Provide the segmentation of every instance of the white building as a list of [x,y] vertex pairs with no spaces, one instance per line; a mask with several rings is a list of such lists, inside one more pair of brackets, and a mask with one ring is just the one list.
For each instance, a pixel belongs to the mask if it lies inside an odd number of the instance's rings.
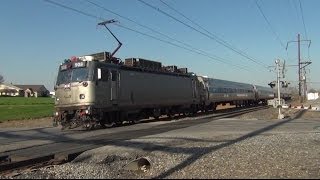
[[319,98],[319,93],[308,93],[307,95],[307,99],[310,100],[315,100]]

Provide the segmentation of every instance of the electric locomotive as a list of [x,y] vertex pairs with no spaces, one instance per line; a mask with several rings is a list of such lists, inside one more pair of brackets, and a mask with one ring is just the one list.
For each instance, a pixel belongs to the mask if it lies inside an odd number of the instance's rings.
[[188,73],[186,68],[179,69],[175,66],[162,66],[160,62],[147,60],[139,58],[129,58],[125,60],[125,64],[116,58],[110,58],[110,53],[104,52],[78,57],[74,57],[60,65],[55,87],[56,95],[55,106],[56,110],[54,120],[55,124],[61,124],[63,128],[73,128],[81,126],[87,129],[90,129],[96,126],[110,126],[114,124],[120,125],[125,121],[135,122],[140,119],[152,117],[157,118],[162,115],[172,116],[177,113],[186,113],[184,114],[196,113],[204,104],[203,92],[204,84],[198,81],[196,75],[192,73]]

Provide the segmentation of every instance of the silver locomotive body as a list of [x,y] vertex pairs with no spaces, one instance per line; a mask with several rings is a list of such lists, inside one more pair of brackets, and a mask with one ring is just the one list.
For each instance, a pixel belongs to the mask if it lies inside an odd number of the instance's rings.
[[172,115],[178,113],[183,113],[196,112],[201,104],[199,97],[199,88],[201,85],[197,80],[196,76],[189,74],[175,73],[151,70],[99,61],[76,61],[72,62],[68,62],[60,66],[56,86],[55,116],[54,120],[57,124],[61,124],[63,128],[67,127],[72,128],[80,126],[87,128],[91,128],[97,125],[103,126],[113,124],[120,124],[124,121],[135,121],[139,119],[153,117],[157,118],[162,115]]

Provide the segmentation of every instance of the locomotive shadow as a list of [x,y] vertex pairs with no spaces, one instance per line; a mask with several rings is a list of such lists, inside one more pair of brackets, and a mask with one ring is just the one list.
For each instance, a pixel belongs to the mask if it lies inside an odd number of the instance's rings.
[[254,137],[271,130],[277,127],[294,120],[300,118],[305,112],[305,110],[301,111],[299,111],[297,115],[293,118],[290,118],[286,120],[284,120],[262,128],[252,132],[239,137],[230,141],[211,147],[198,148],[198,151],[193,151],[198,153],[193,153],[191,152],[192,155],[182,162],[174,167],[166,171],[155,177],[153,178],[165,178],[169,176],[175,172],[188,166],[207,154],[208,154],[221,149],[232,145],[237,143]]

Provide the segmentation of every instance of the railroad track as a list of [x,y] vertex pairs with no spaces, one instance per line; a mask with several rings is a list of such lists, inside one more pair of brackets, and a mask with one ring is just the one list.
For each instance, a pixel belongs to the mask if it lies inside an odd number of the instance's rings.
[[[85,151],[121,141],[123,141],[138,138],[144,136],[162,133],[177,129],[183,128],[224,118],[229,118],[238,116],[247,113],[268,108],[264,106],[258,106],[244,109],[234,108],[230,110],[221,110],[219,114],[205,113],[201,113],[199,117],[188,118],[143,129],[130,129],[126,131],[115,132],[111,134],[103,134],[93,135],[84,139],[71,139],[73,138],[63,139],[62,141],[19,149],[11,150],[6,152],[0,153],[0,174],[7,176],[13,173],[21,171],[34,169],[45,166],[65,163],[71,161],[80,154]],[[167,119],[160,119],[156,121],[163,121]],[[140,123],[146,123],[149,121],[143,121]]]

